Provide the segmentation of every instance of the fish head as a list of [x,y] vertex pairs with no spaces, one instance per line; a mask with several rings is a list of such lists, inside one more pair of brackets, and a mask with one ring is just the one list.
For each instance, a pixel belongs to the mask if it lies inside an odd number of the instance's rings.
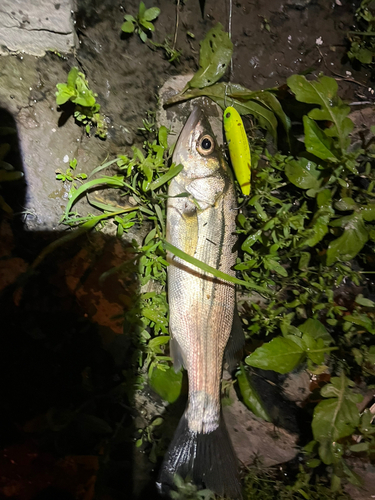
[[190,115],[181,132],[174,151],[173,162],[184,166],[183,175],[191,179],[206,177],[214,174],[222,168],[222,155],[209,122],[203,110],[197,105]]

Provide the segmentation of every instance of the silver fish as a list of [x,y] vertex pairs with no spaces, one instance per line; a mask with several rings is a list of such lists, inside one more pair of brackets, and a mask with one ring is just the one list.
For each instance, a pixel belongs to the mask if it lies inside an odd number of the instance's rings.
[[[158,481],[159,488],[165,492],[172,486],[174,473],[189,478],[198,485],[207,487],[220,495],[227,495],[233,498],[241,498],[241,490],[237,475],[237,462],[221,412],[220,388],[224,354],[230,335],[235,336],[228,347],[233,354],[243,342],[243,331],[237,338],[233,332],[235,304],[235,286],[229,282],[218,279],[170,253],[168,257],[168,291],[170,314],[171,353],[176,371],[183,365],[188,372],[189,386],[188,403],[163,463]],[[167,210],[167,241],[192,256],[234,277],[232,268],[235,263],[236,255],[233,248],[237,239],[235,234],[236,201],[232,175],[221,153],[208,121],[201,109],[196,106],[186,122],[176,145],[173,161],[184,165],[183,169],[170,183]]]

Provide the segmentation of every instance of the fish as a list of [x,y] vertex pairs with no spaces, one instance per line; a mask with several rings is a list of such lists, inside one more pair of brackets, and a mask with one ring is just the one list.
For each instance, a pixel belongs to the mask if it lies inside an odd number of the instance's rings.
[[[168,493],[173,487],[173,478],[175,474],[191,480],[199,487],[209,488],[217,494],[235,499],[241,498],[241,489],[238,477],[238,463],[222,416],[220,392],[225,349],[229,365],[233,366],[234,354],[241,348],[244,341],[243,333],[235,307],[235,285],[205,272],[171,253],[167,253],[167,289],[170,313],[170,350],[176,372],[183,366],[187,370],[189,386],[187,406],[163,461],[156,485],[162,493]],[[179,135],[172,159],[174,163],[183,165],[183,169],[171,182],[168,191],[166,241],[193,257],[232,276],[236,276],[233,269],[236,259],[236,201],[233,176],[221,152],[204,111],[196,105]]]

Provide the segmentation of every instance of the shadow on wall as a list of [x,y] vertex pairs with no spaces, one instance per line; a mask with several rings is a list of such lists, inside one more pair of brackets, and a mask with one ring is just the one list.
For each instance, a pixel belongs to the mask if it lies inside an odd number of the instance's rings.
[[[15,497],[19,500],[72,498],[81,499],[102,498],[109,499],[132,498],[134,416],[132,412],[133,384],[129,382],[132,372],[132,339],[134,327],[127,325],[127,332],[123,333],[124,310],[130,309],[136,296],[136,285],[132,269],[127,276],[113,275],[102,283],[98,282],[102,273],[127,259],[127,248],[118,240],[98,233],[81,237],[51,253],[36,270],[30,273],[30,266],[41,250],[62,234],[24,231],[23,222],[29,214],[23,213],[27,191],[27,179],[8,181],[3,178],[0,186],[1,205],[0,216],[0,412],[1,416],[0,437],[0,491],[7,497]],[[15,121],[7,111],[0,109],[0,150],[3,154],[1,169],[14,167],[14,172],[22,172],[23,168]],[[153,490],[151,483],[145,488]]]

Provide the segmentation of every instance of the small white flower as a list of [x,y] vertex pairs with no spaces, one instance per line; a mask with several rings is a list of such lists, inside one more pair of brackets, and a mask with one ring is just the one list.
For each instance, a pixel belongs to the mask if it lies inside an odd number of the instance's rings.
[[315,44],[319,46],[323,44],[323,41],[321,35],[318,39],[317,37]]
[[353,74],[349,71],[346,71],[346,75],[347,77],[351,77],[352,75]]

